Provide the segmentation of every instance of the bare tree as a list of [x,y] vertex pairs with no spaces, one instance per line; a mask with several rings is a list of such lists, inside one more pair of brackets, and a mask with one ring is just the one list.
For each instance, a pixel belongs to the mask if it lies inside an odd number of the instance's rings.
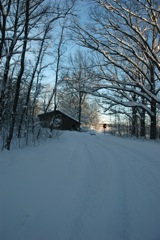
[[[92,91],[98,95],[100,95],[99,90],[106,89],[106,94],[103,94],[104,97],[127,107],[137,107],[146,110],[150,117],[151,127],[150,136],[151,140],[156,138],[156,105],[160,103],[159,93],[160,89],[158,85],[160,78],[159,72],[160,68],[159,56],[160,54],[160,40],[159,36],[160,32],[160,19],[159,10],[160,2],[155,0],[149,1],[134,0],[130,1],[123,0],[119,1],[113,1],[109,0],[103,1],[96,0],[92,1],[91,20],[89,24],[84,27],[76,20],[74,22],[74,26],[73,31],[79,44],[88,48],[102,55],[100,64],[98,63],[101,74],[99,76],[99,81]],[[115,94],[108,94],[108,91],[123,93],[127,94],[127,98],[117,98]],[[138,99],[141,97],[145,99],[145,103],[132,99],[128,93],[136,94]],[[139,78],[135,77],[138,73]],[[117,74],[114,73],[116,69]]]
[[[6,108],[8,105],[8,99],[11,99],[10,96],[12,94],[12,102],[10,102],[10,109],[7,110],[10,116],[6,141],[6,148],[10,149],[11,142],[15,131],[15,124],[20,115],[19,127],[18,134],[20,137],[24,116],[28,110],[29,102],[31,98],[32,90],[34,81],[38,75],[38,68],[42,65],[41,60],[43,59],[44,53],[48,51],[47,45],[51,38],[51,32],[59,19],[66,18],[67,15],[71,13],[75,1],[64,1],[63,3],[56,1],[50,3],[45,0],[38,0],[34,1],[28,0],[5,1],[5,0],[0,2],[0,38],[1,42],[0,47],[0,64],[2,68],[0,79],[0,130],[5,123],[6,115]],[[20,96],[23,91],[24,84],[26,76],[29,83],[25,101],[23,102],[24,106],[20,114],[18,112],[19,106],[21,105]],[[26,75],[27,71],[28,62],[32,67],[30,73]],[[9,91],[11,84],[12,86],[14,80],[14,92]],[[33,60],[33,55],[37,55],[35,63]]]
[[47,104],[45,108],[45,112],[47,112],[52,102],[53,99],[54,108],[54,111],[56,111],[57,105],[57,90],[58,86],[61,82],[60,77],[59,78],[61,63],[61,59],[63,55],[63,51],[62,48],[63,50],[64,38],[65,24],[67,22],[63,22],[60,30],[60,35],[57,46],[57,50],[55,56],[56,60],[55,63],[56,61],[55,72],[55,79],[54,84],[51,95],[49,97]]
[[[86,102],[87,94],[84,90],[89,87],[93,81],[95,76],[95,74],[93,70],[91,65],[92,63],[91,61],[85,52],[78,50],[79,51],[75,52],[74,56],[71,55],[68,62],[68,66],[66,66],[66,75],[62,78],[64,79],[63,84],[64,88],[67,93],[69,101],[68,102],[70,106],[67,111],[70,111],[70,114],[77,117],[78,120],[81,124],[81,119],[83,122],[83,108]],[[60,99],[61,105],[64,109],[65,104],[63,100]]]

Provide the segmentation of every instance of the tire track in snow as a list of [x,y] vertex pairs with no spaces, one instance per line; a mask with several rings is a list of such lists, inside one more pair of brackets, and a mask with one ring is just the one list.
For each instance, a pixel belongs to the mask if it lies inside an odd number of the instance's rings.
[[[128,202],[127,186],[126,185],[125,170],[120,160],[124,158],[122,152],[117,152],[113,145],[109,146],[105,144],[101,141],[96,141],[99,139],[95,138],[93,140],[94,144],[98,146],[99,149],[102,149],[102,154],[106,155],[105,159],[108,163],[109,166],[110,164],[110,169],[111,173],[109,174],[110,188],[109,188],[111,201],[110,202],[110,209],[114,216],[112,221],[107,227],[112,228],[112,223],[115,228],[112,229],[113,238],[113,239],[117,239],[128,240],[130,239],[129,233],[130,231],[130,216]],[[116,211],[113,210],[116,209]]]
[[126,214],[124,214],[126,217],[126,229],[125,233],[126,239],[136,240],[143,239],[149,240],[153,239],[153,236],[160,236],[160,230],[157,232],[158,227],[160,212],[160,206],[159,202],[160,196],[160,189],[159,185],[160,181],[160,176],[158,173],[160,166],[159,156],[158,151],[154,151],[154,144],[151,148],[151,145],[147,143],[136,142],[124,139],[119,140],[111,138],[111,142],[107,141],[110,138],[106,139],[107,142],[103,143],[101,138],[94,138],[93,141],[106,149],[111,152],[115,158],[120,160],[115,162],[123,174],[124,184],[125,188],[124,195],[126,195]]
[[76,212],[74,220],[72,224],[71,231],[70,235],[69,240],[73,240],[76,239],[76,240],[80,239],[84,239],[84,235],[86,240],[87,239],[89,238],[86,238],[87,233],[84,233],[84,230],[86,222],[85,220],[86,212],[87,212],[91,201],[92,191],[92,187],[91,187],[88,175],[89,174],[88,169],[88,155],[86,149],[87,149],[85,144],[83,143],[81,143],[79,150],[74,150],[73,156],[79,155],[78,156],[78,158],[82,163],[84,169],[83,170],[83,178],[81,177],[82,184],[80,185],[82,186],[81,189],[77,189],[77,198],[75,199],[77,202],[77,212]]
[[[125,240],[129,240],[129,216],[127,202],[127,197],[125,185],[125,181],[124,177],[122,173],[122,167],[117,166],[117,160],[115,164],[113,161],[119,157],[113,150],[109,149],[106,150],[106,146],[104,146],[100,143],[92,139],[91,144],[89,139],[89,141],[85,143],[82,143],[83,155],[85,155],[87,172],[86,170],[85,188],[84,192],[87,192],[87,194],[81,203],[81,206],[79,210],[80,214],[77,216],[70,239],[71,240],[75,239],[82,239],[82,235],[87,237],[84,239],[106,239],[108,235],[112,235],[114,239]],[[92,148],[97,149],[96,154],[92,152]]]

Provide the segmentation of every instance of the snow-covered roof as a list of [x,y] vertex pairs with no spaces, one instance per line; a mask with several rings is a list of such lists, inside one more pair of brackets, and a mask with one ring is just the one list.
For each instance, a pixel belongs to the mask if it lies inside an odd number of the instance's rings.
[[70,118],[78,122],[79,124],[79,120],[75,118],[63,111],[59,110],[56,111],[58,111]]
[[[63,111],[59,110],[56,110],[56,112],[59,112],[63,114],[72,119],[78,123],[79,123],[79,120],[73,117],[67,113]],[[37,115],[40,116],[46,114],[48,114],[54,112],[54,110],[49,112],[44,113]],[[80,123],[81,123],[81,122],[80,121]]]

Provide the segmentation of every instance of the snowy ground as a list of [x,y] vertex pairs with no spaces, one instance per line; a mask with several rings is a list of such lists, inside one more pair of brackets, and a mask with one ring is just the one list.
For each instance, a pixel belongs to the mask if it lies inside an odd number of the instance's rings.
[[92,136],[86,133],[66,132],[58,140],[35,147],[0,153],[0,239],[4,240],[160,240],[160,147],[158,143],[123,139],[107,135],[100,135]]

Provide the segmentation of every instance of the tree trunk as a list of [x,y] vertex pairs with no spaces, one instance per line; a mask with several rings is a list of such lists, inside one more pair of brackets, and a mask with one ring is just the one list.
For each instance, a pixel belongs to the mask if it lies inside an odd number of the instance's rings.
[[27,105],[27,108],[23,108],[22,115],[21,113],[20,123],[18,129],[18,138],[21,138],[21,133],[23,122],[25,115],[26,111],[28,111],[28,107],[30,98],[30,95],[33,83],[35,76],[38,66],[39,63],[41,59],[41,55],[43,50],[43,46],[46,38],[46,35],[48,31],[48,25],[44,34],[42,42],[40,48],[36,63],[35,64],[32,74],[28,89],[27,94],[25,105],[26,107]]
[[26,52],[27,42],[28,31],[29,15],[29,0],[26,0],[26,11],[25,28],[24,39],[22,53],[21,58],[21,62],[19,74],[17,79],[16,88],[15,96],[12,111],[12,117],[9,131],[8,136],[6,140],[6,146],[5,146],[8,151],[10,148],[11,143],[13,136],[15,123],[16,117],[16,113],[18,104],[20,89],[21,80],[23,75],[24,69],[25,56]]
[[133,136],[137,136],[137,107],[133,107],[132,110],[132,122],[131,135]]
[[[152,98],[150,103],[152,115],[150,115],[150,139],[156,139],[157,135],[156,130],[157,119],[156,114],[156,101]],[[153,63],[151,63],[150,66],[150,72],[151,86],[151,90],[152,94],[156,95],[155,94],[155,78],[154,71],[155,67]]]
[[156,126],[157,122],[156,113],[156,101],[152,100],[151,103],[151,110],[153,114],[153,115],[150,116],[150,139],[156,139],[157,137],[157,130]]
[[145,119],[145,110],[143,109],[141,109],[142,112],[140,114],[140,137],[145,137],[146,136],[146,132]]

